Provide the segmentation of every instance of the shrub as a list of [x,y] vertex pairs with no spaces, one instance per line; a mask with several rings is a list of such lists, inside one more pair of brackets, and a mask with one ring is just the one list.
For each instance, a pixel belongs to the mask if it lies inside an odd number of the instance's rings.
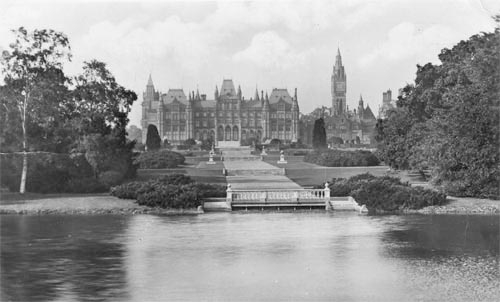
[[135,181],[111,188],[110,193],[114,196],[124,199],[136,199],[138,204],[152,207],[173,208],[187,208],[200,206],[202,198],[211,197],[226,197],[226,187],[221,185],[217,185],[194,183],[190,177],[182,175],[170,175],[161,178],[143,182]]
[[158,182],[162,184],[183,185],[193,183],[194,181],[191,177],[183,174],[177,174],[171,174],[162,176],[154,181]]
[[353,196],[359,204],[364,204],[371,210],[394,211],[408,209],[419,209],[427,206],[444,204],[446,200],[446,196],[444,193],[420,187],[412,187],[407,183],[403,183],[398,178],[386,176],[376,177],[368,173],[354,176],[348,179],[332,179],[329,185],[331,196]]
[[140,194],[137,199],[138,204],[151,207],[172,208],[190,208],[200,206],[201,202],[196,192],[192,190],[191,185],[184,185],[180,186],[176,185],[164,185],[153,187],[153,190]]
[[174,168],[186,162],[184,156],[176,152],[171,151],[167,150],[159,150],[161,151],[144,152],[137,156],[134,163],[139,165],[140,168],[145,169],[151,169]]
[[123,199],[136,199],[141,194],[151,190],[152,184],[151,182],[135,181],[119,185],[120,186],[111,187],[110,192],[111,195]]
[[348,166],[374,166],[379,165],[380,161],[372,152],[363,150],[350,151],[336,150],[325,150],[308,153],[305,157],[304,161],[316,164],[323,166],[333,167]]

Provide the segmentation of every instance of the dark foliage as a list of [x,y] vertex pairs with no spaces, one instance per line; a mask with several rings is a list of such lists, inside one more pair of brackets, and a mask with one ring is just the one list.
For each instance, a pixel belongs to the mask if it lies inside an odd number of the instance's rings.
[[276,138],[275,138],[271,140],[269,144],[269,145],[278,146],[282,145],[282,144],[281,140],[280,140]]
[[147,151],[154,151],[160,149],[162,141],[157,129],[155,125],[149,125],[147,129],[146,144]]
[[214,145],[214,140],[212,138],[208,138],[208,139],[203,140],[200,147],[202,149],[200,150],[210,151]]
[[136,199],[138,204],[152,207],[171,208],[191,208],[201,205],[203,198],[212,197],[226,197],[226,190],[225,186],[207,184],[195,183],[190,177],[179,174],[175,174],[144,182],[135,181],[111,188],[111,195],[124,199]]
[[312,141],[313,145],[313,148],[319,150],[327,148],[326,135],[325,124],[323,118],[318,118],[320,119],[315,120],[313,131],[313,137]]
[[386,164],[398,169],[431,170],[432,181],[437,185],[441,185],[448,194],[460,196],[471,196],[487,198],[500,198],[498,187],[500,180],[500,137],[498,127],[500,120],[500,60],[498,54],[500,50],[500,28],[496,28],[493,33],[482,33],[471,37],[465,41],[461,41],[451,49],[444,48],[439,55],[441,65],[426,64],[417,68],[415,83],[404,87],[397,101],[397,108],[388,114],[388,118],[377,123],[377,134],[376,138],[379,143],[379,153]]
[[[28,177],[26,185],[27,191],[39,193],[87,193],[104,192],[109,189],[109,184],[103,183],[98,180],[94,177],[92,168],[82,155],[72,156],[65,154],[42,153],[40,154],[31,154],[27,157],[29,162],[28,169]],[[1,184],[6,187],[11,191],[16,191],[19,187],[22,162],[22,154],[9,154],[0,156],[1,176]]]
[[144,152],[137,156],[134,162],[136,164],[143,169],[153,169],[174,168],[185,163],[185,157],[181,154],[175,152],[167,150],[158,150],[160,151]]
[[438,205],[443,205],[446,201],[446,196],[444,193],[420,187],[412,187],[407,183],[400,182],[400,179],[388,176],[378,177],[367,173],[354,176],[348,179],[332,179],[329,185],[331,196],[353,196],[359,204],[365,204],[370,210],[379,211],[399,211],[407,209],[420,209],[427,206]]
[[323,166],[333,167],[352,166],[375,166],[379,165],[380,161],[372,152],[363,150],[350,151],[336,150],[325,150],[308,153],[305,157],[304,161],[316,164]]

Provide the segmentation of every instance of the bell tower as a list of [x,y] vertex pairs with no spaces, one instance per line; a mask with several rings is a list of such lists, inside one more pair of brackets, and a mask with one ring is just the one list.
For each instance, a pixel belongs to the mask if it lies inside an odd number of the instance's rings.
[[332,108],[332,115],[340,115],[346,112],[346,76],[344,67],[342,64],[342,60],[339,48],[338,50],[331,79]]

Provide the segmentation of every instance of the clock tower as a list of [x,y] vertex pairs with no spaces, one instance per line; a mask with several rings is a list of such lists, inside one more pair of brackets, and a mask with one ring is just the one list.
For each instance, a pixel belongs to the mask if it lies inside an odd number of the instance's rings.
[[346,76],[340,52],[338,48],[335,64],[333,68],[333,73],[331,79],[332,108],[332,115],[340,115],[346,112]]

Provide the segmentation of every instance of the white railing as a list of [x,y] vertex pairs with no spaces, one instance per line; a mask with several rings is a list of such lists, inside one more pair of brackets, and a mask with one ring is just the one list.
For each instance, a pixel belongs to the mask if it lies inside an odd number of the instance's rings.
[[265,203],[279,201],[299,202],[304,201],[326,201],[330,199],[330,190],[327,184],[325,184],[325,189],[301,189],[267,190],[232,190],[229,183],[226,193],[227,192],[226,200],[228,203],[237,202],[254,202]]

